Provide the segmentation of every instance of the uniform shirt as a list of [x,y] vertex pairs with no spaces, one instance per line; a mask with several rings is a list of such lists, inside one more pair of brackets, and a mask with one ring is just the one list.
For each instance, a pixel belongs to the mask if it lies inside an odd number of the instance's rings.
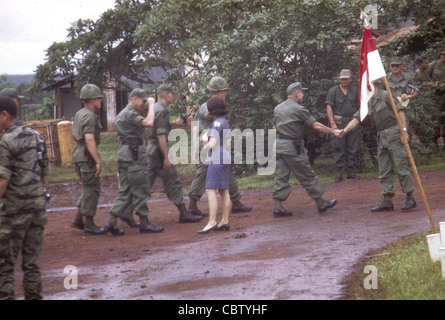
[[[287,100],[275,107],[273,122],[276,127],[277,134],[281,134],[297,138],[302,138],[306,126],[312,126],[316,120],[312,117],[307,109],[296,102],[293,99],[289,98]],[[292,140],[278,139],[276,141],[276,154],[293,155],[297,155],[295,146]]]
[[326,99],[326,104],[333,106],[333,114],[346,117],[352,117],[357,110],[358,104],[358,89],[350,85],[348,87],[346,96],[338,85],[331,88],[328,92]]
[[[231,164],[231,154],[228,143],[230,142],[231,134],[229,126],[227,121],[224,116],[218,116],[211,124],[207,133],[208,141],[210,141],[210,138],[213,137],[217,139],[217,143],[215,147],[209,151],[208,155],[208,159],[211,159],[213,163],[222,164]],[[219,161],[218,159],[219,154]]]
[[138,162],[144,163],[148,163],[148,159],[146,153],[146,149],[143,145],[143,140],[145,132],[145,127],[142,126],[141,121],[145,118],[139,112],[130,105],[128,105],[117,115],[115,122],[115,127],[119,138],[121,142],[118,149],[117,156],[117,161],[133,162],[134,160],[132,151],[130,149],[134,147],[124,143],[121,143],[125,141],[131,141],[135,143],[139,143],[138,150]]
[[[368,114],[371,118],[371,122],[378,132],[378,142],[380,146],[386,146],[395,141],[400,141],[401,137],[400,130],[396,121],[395,115],[391,105],[388,92],[383,90],[379,89],[375,97],[370,99],[368,105],[369,107]],[[397,100],[393,99],[397,110],[405,110]],[[360,112],[358,110],[354,117],[360,121]]]
[[391,93],[394,98],[401,97],[402,94],[407,94],[412,91],[408,87],[408,85],[413,85],[411,78],[407,73],[401,72],[400,76],[399,76],[398,80],[396,80],[391,71],[391,73],[388,74],[387,78],[387,82],[389,87],[391,91]]
[[438,81],[445,82],[445,69],[443,65],[441,64],[440,60],[435,60],[437,61],[431,62],[427,72],[430,77],[431,77],[432,81]]
[[88,107],[84,107],[76,113],[73,121],[72,134],[75,141],[77,145],[73,148],[72,155],[72,160],[74,163],[79,162],[87,162],[88,159],[84,152],[86,145],[85,138],[85,134],[90,133],[94,134],[94,137],[97,145],[101,144],[100,143],[100,134],[101,126],[99,121],[99,117]]
[[6,130],[0,143],[0,177],[8,180],[8,184],[2,200],[6,208],[6,213],[30,213],[44,210],[46,202],[44,196],[43,188],[40,177],[50,175],[50,166],[45,142],[42,136],[33,130],[25,126],[22,121],[17,120]]
[[209,115],[207,107],[207,103],[205,103],[201,105],[196,115],[196,119],[199,123],[199,131],[200,133],[209,128],[213,122],[213,119],[209,117]]
[[171,127],[169,119],[169,113],[165,106],[164,106],[160,100],[154,105],[155,113],[155,120],[153,126],[147,129],[147,134],[149,141],[149,149],[155,149],[159,148],[158,138],[157,140],[158,135],[165,134],[167,138],[169,134]]

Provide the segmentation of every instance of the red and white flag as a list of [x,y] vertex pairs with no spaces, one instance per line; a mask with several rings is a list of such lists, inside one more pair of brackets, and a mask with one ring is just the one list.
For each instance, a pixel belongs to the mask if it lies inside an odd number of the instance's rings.
[[378,51],[371,33],[371,27],[366,24],[362,44],[360,58],[360,77],[359,82],[360,116],[361,122],[368,115],[368,102],[374,94],[374,88],[373,81],[385,76],[386,74]]

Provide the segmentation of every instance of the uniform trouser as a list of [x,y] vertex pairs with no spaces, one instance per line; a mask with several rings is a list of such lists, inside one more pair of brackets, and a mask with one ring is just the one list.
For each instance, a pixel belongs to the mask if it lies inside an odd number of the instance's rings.
[[[331,137],[331,142],[336,154],[335,168],[351,167],[354,167],[356,163],[358,149],[359,149],[361,135],[359,126],[358,126],[349,132],[341,139],[335,137]],[[347,124],[337,125],[337,128],[341,130],[346,127]]]
[[[196,174],[191,184],[190,189],[188,194],[189,198],[194,200],[199,201],[202,196],[205,192],[205,186],[208,168],[209,164],[202,162],[200,162],[197,166]],[[236,174],[233,166],[231,166],[230,175],[229,186],[229,190],[230,198],[232,202],[236,202],[240,200],[241,195],[238,189]]]
[[162,168],[163,161],[160,157],[156,156],[149,156],[148,175],[148,179],[151,187],[153,186],[157,177],[159,177],[162,181],[164,186],[164,190],[169,200],[173,202],[176,206],[184,204],[183,193],[182,185],[177,174],[175,166],[171,164],[171,168],[167,171]]
[[308,156],[306,153],[297,156],[276,154],[276,173],[273,194],[273,199],[284,201],[288,198],[291,192],[291,187],[289,183],[290,174],[293,173],[312,199],[316,199],[322,196],[325,190],[323,182],[319,178],[314,172],[311,167]]
[[393,188],[394,184],[394,175],[396,170],[398,174],[398,180],[404,193],[409,193],[414,191],[415,189],[412,179],[408,157],[405,147],[400,141],[395,141],[386,147],[378,146],[378,154],[380,177],[379,175],[380,184],[382,188],[382,195],[394,196],[394,192]]
[[119,181],[120,187],[116,198],[110,211],[114,215],[120,217],[129,206],[132,205],[135,212],[140,216],[147,216],[149,212],[148,204],[147,203],[150,198],[150,185],[148,177],[147,164],[136,164],[129,162],[118,162]]
[[445,94],[441,95],[435,94],[434,96],[433,94],[434,103],[436,104],[439,114],[439,121],[438,125],[439,125],[436,129],[436,139],[440,137],[440,129],[442,126],[442,137],[445,137]]
[[76,171],[82,183],[82,193],[77,202],[76,205],[79,208],[82,215],[95,217],[100,194],[100,177],[95,177],[96,167],[90,168],[86,162],[80,162],[75,164]]
[[17,261],[17,257],[21,252],[22,260],[21,267],[23,271],[23,286],[25,299],[42,299],[42,289],[41,274],[38,262],[38,256],[41,250],[43,242],[43,230],[48,218],[44,210],[36,213],[23,214],[11,216],[0,216],[0,299],[15,299],[14,282],[14,267]]

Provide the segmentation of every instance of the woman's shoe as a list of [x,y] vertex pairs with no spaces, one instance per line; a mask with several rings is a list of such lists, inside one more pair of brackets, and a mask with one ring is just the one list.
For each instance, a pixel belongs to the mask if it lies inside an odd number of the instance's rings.
[[219,231],[223,231],[231,229],[230,228],[230,227],[229,223],[226,223],[226,224],[219,226],[218,226],[217,230]]
[[199,231],[198,230],[198,234],[206,234],[210,232],[211,231],[217,230],[218,229],[218,225],[216,223],[215,225],[205,230],[204,229]]

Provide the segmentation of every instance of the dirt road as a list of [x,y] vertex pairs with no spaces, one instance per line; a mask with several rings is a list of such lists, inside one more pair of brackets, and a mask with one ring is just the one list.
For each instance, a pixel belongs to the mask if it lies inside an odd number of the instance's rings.
[[[377,179],[326,183],[326,199],[338,199],[338,205],[323,216],[318,213],[314,203],[300,186],[294,186],[290,199],[284,205],[295,215],[285,218],[273,218],[272,189],[243,191],[242,202],[254,206],[250,213],[230,214],[230,230],[200,235],[196,232],[205,226],[206,220],[193,224],[178,224],[178,210],[166,199],[150,200],[150,222],[166,227],[161,234],[139,234],[139,229],[132,229],[119,221],[120,226],[127,234],[115,238],[110,234],[99,236],[85,236],[82,231],[71,228],[69,224],[74,214],[73,206],[80,192],[80,184],[76,182],[52,184],[49,191],[53,195],[49,207],[49,222],[45,231],[44,246],[40,256],[45,299],[98,299],[117,300],[134,299],[159,300],[172,299],[251,300],[343,299],[342,279],[352,273],[354,264],[369,252],[412,234],[432,230],[431,225],[419,192],[415,192],[418,208],[408,213],[399,210],[405,199],[396,181],[395,211],[388,213],[371,213],[368,209],[381,201],[381,190]],[[444,200],[445,192],[444,187],[445,171],[421,173],[422,182],[435,223],[445,220]],[[108,210],[117,192],[117,180],[103,178],[101,196],[96,223],[103,226],[108,219]],[[64,282],[70,286],[75,283],[67,280],[69,273],[67,266],[74,266],[77,271],[77,289],[65,289]],[[16,283],[18,299],[23,298],[21,283],[22,273],[17,265]],[[199,203],[201,209],[208,210],[207,198]],[[191,182],[191,177],[185,177],[184,186]]]

